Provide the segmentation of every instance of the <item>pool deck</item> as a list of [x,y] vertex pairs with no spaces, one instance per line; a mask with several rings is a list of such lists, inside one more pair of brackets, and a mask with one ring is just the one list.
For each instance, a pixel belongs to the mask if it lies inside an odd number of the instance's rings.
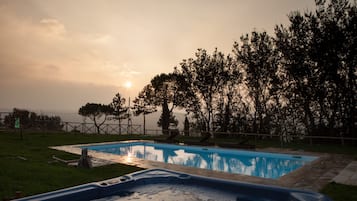
[[[104,164],[119,163],[131,165],[146,169],[153,168],[162,168],[198,175],[239,181],[253,183],[286,187],[307,190],[318,191],[330,182],[334,181],[337,183],[352,185],[357,185],[357,162],[352,160],[353,159],[345,155],[333,154],[325,154],[310,152],[306,152],[302,150],[295,151],[295,150],[272,148],[266,148],[264,149],[256,149],[256,151],[276,153],[281,153],[299,155],[304,155],[317,156],[319,158],[288,174],[283,176],[278,179],[270,179],[244,175],[227,173],[184,166],[140,159],[132,157],[123,156],[112,154],[88,150],[89,155],[93,158],[99,159]],[[50,148],[75,154],[80,155],[82,150],[78,147],[84,145],[68,145],[66,146],[62,146],[50,147]],[[96,143],[96,145],[101,144],[109,144],[107,143]]]
[[335,177],[334,177],[333,181],[337,183],[339,183],[347,185],[352,185],[357,186],[357,161],[354,161],[350,163]]

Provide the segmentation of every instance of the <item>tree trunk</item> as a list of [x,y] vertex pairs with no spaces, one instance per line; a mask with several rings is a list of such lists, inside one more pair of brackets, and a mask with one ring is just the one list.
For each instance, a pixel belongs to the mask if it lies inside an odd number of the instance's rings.
[[97,131],[97,134],[100,134],[100,125],[98,125],[95,117],[94,116],[93,121]]
[[310,109],[309,105],[309,101],[305,101],[304,107],[305,115],[305,122],[307,129],[308,134],[310,137],[313,133],[313,131],[315,127],[314,118]]
[[187,117],[185,117],[184,126],[184,132],[185,136],[189,136],[189,126],[190,128],[189,122]]
[[145,111],[143,114],[143,132],[145,136],[146,133],[146,124]]
[[167,134],[170,132],[168,132],[170,120],[170,113],[168,107],[167,98],[164,98],[164,101],[162,107],[163,111],[162,112],[162,130],[163,134]]
[[118,117],[118,121],[119,131],[119,135],[121,135],[121,120],[119,116]]
[[95,125],[97,130],[97,134],[100,134],[100,126]]

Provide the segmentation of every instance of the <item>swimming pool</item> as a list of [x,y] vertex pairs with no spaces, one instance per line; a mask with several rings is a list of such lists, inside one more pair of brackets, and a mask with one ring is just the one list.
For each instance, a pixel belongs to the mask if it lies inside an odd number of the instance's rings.
[[311,156],[282,154],[261,152],[228,149],[214,148],[210,148],[195,146],[188,146],[168,144],[145,142],[126,142],[111,144],[84,146],[80,147],[96,151],[126,156],[129,162],[132,157],[133,157],[142,159],[192,167],[236,174],[240,174],[265,178],[277,179],[291,172],[316,159],[318,157]]

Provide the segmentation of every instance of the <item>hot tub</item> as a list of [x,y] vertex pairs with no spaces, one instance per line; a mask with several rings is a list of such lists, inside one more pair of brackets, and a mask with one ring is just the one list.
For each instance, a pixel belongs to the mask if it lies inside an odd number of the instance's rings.
[[331,201],[328,197],[318,193],[293,189],[253,184],[212,178],[192,175],[161,169],[152,169],[137,172],[116,178],[100,182],[86,184],[65,189],[18,199],[19,201],[40,200],[63,201],[71,200],[76,201],[93,200],[100,201],[109,200],[113,201],[120,200],[136,200],[140,201],[145,200],[174,200],[178,201],[211,200],[215,200],[254,201],[281,201],[285,200],[294,201]]

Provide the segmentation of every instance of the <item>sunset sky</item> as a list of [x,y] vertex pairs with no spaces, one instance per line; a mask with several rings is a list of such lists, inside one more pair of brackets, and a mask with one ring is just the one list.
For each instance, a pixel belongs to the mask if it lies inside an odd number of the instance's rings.
[[[78,111],[78,108],[87,102],[110,103],[114,95],[118,92],[133,99],[144,86],[157,74],[170,72],[184,59],[193,57],[197,48],[203,48],[211,52],[215,47],[226,54],[231,53],[233,42],[239,40],[240,36],[254,30],[272,33],[275,24],[288,24],[287,13],[296,10],[305,11],[314,9],[314,0],[0,0],[0,97],[0,109],[10,109],[14,107],[35,110]],[[124,88],[129,81],[133,84],[131,88]]]

